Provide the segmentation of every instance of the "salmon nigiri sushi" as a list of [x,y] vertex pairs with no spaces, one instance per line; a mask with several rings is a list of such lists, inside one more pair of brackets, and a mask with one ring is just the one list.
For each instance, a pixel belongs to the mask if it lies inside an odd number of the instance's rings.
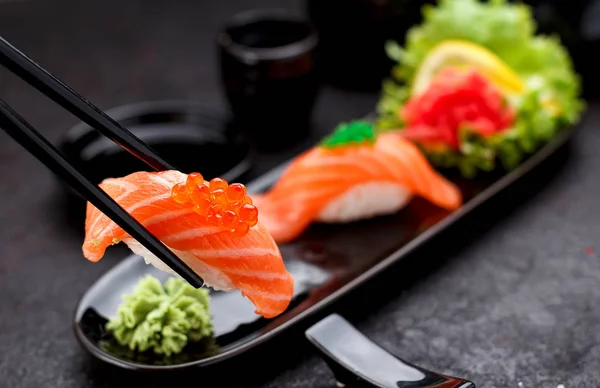
[[409,203],[412,197],[417,195],[444,209],[455,210],[462,205],[462,195],[458,188],[435,171],[417,147],[396,133],[388,132],[378,134],[369,122],[354,121],[349,124],[342,124],[330,136],[317,146],[305,152],[292,161],[272,188],[265,193],[253,196],[254,202],[261,210],[259,218],[278,244],[288,242],[296,238],[313,222],[334,223],[346,223],[397,212]]
[[[176,171],[138,172],[119,178],[106,179],[100,184],[101,188],[205,280],[205,284],[217,290],[232,291],[237,289],[255,305],[256,313],[270,319],[284,312],[293,298],[294,278],[287,271],[277,245],[267,230],[258,220],[258,210],[246,192],[245,186],[237,183],[229,184],[218,177],[208,182],[198,173],[186,174]],[[85,239],[82,247],[84,256],[94,263],[102,258],[107,247],[122,241],[135,253],[143,257],[145,261],[163,271],[175,274],[172,270],[89,202],[86,210]]]

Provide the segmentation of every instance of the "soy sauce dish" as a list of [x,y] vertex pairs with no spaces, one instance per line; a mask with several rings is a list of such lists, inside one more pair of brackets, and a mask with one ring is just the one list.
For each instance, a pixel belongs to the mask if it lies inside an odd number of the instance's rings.
[[[252,153],[246,133],[241,126],[235,124],[229,114],[196,102],[168,100],[143,102],[117,107],[106,111],[107,114],[147,144],[162,157],[183,172],[201,171],[209,179],[217,176],[232,180],[237,179],[250,169],[252,162]],[[72,164],[82,167],[91,176],[95,183],[99,183],[105,178],[122,176],[139,171],[151,171],[150,167],[92,128],[84,122],[80,122],[65,133],[59,141],[59,149]],[[65,185],[69,190],[71,186]]]

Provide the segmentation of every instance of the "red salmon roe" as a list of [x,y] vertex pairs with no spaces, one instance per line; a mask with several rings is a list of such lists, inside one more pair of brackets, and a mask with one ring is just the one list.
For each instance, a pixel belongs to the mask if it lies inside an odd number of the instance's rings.
[[224,190],[222,189],[216,189],[211,192],[211,200],[213,203],[221,205],[223,207],[227,207],[228,203],[228,200]]
[[234,236],[239,237],[244,236],[249,231],[250,227],[249,225],[240,220],[239,220],[236,226],[231,231],[231,232]]
[[189,198],[188,191],[186,186],[182,184],[177,184],[172,188],[172,192],[171,196],[176,202],[181,204],[187,202]]
[[219,227],[225,231],[229,231],[233,236],[242,237],[253,227],[258,223],[258,210],[252,203],[251,198],[247,195],[245,185],[238,183],[227,184],[228,182],[220,178],[214,178],[209,182],[205,181],[203,176],[198,173],[190,173],[187,178],[185,184],[181,183],[173,186],[171,196],[173,200],[180,204],[189,205],[198,216],[203,217],[208,225]]
[[228,184],[224,179],[220,178],[216,177],[218,178],[213,178],[209,183],[211,190],[222,189],[223,189],[227,188]]
[[229,209],[233,211],[237,214],[238,214],[240,209],[243,205],[244,204],[240,201],[238,201],[230,204]]
[[246,194],[246,189],[244,185],[237,183],[233,183],[226,188],[226,192],[228,200],[231,201],[239,201],[243,199]]
[[203,200],[208,198],[210,194],[210,190],[208,186],[201,184],[189,189],[190,193],[189,195],[192,202],[196,203]]
[[234,211],[230,210],[225,210],[227,211],[224,211],[221,217],[222,224],[224,228],[233,229],[237,224],[238,220],[238,216]]
[[203,176],[199,173],[190,173],[187,178],[186,183],[187,189],[192,190],[196,188],[196,187],[200,185],[204,185],[205,180],[204,180]]
[[209,208],[208,213],[206,217],[207,222],[211,225],[217,226],[221,225],[222,218],[221,213],[223,212],[223,208],[219,205],[215,204],[216,205],[213,205]]
[[252,205],[252,201],[250,197],[246,196],[242,200],[231,203],[230,207],[236,211],[237,213],[241,208],[243,205],[248,204]]
[[207,198],[203,198],[196,202],[195,203],[194,207],[194,211],[198,214],[204,217],[208,215],[209,209],[210,209],[212,205],[211,201]]
[[251,227],[257,224],[258,220],[258,210],[254,205],[246,204],[240,208],[239,212],[239,216],[240,220],[246,223]]

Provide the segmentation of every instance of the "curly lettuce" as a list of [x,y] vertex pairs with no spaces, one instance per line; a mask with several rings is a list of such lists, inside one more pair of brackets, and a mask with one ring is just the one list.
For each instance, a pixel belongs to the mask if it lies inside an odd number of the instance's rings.
[[163,286],[158,279],[148,275],[139,281],[132,294],[124,296],[117,315],[108,321],[106,328],[111,333],[120,345],[125,346],[134,351],[144,352],[150,350],[159,355],[170,356],[181,352],[190,341],[196,342],[212,335],[213,330],[209,308],[209,299],[208,290],[194,288],[182,279],[173,277],[168,279]]
[[458,167],[465,176],[473,176],[479,170],[489,171],[495,168],[498,159],[506,169],[514,168],[528,154],[533,152],[553,137],[558,131],[578,121],[586,104],[580,99],[581,80],[574,70],[570,56],[557,37],[535,35],[536,25],[529,7],[522,4],[510,4],[505,0],[493,0],[489,2],[474,0],[440,0],[437,6],[425,5],[422,10],[423,18],[422,24],[412,27],[407,34],[405,48],[394,42],[387,42],[386,49],[388,56],[397,62],[393,69],[390,77],[383,81],[381,97],[377,107],[378,115],[377,126],[383,129],[401,128],[404,124],[398,113],[410,97],[411,82],[420,65],[433,47],[445,40],[467,40],[490,49],[518,73],[526,83],[527,91],[523,96],[511,97],[510,102],[517,109],[517,119],[513,128],[491,137],[477,137],[470,131],[461,131],[463,139],[460,151],[435,152],[424,150],[433,164],[444,167]]

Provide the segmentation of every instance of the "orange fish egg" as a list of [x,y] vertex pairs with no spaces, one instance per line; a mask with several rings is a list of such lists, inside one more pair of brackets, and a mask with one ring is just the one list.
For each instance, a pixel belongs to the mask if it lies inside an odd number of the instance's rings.
[[221,222],[223,227],[228,229],[232,229],[233,228],[237,225],[238,221],[238,217],[235,212],[231,210],[227,210],[225,211],[224,211],[221,217]]
[[258,209],[253,205],[247,204],[245,204],[240,208],[239,213],[239,217],[240,219],[251,227],[256,225],[258,221]]
[[226,207],[228,203],[227,197],[224,190],[222,189],[217,189],[212,191],[210,195],[211,197],[211,201],[215,204],[217,204],[223,207]]
[[203,177],[200,173],[194,172],[189,174],[186,180],[186,185],[188,189],[192,190],[196,187],[200,185],[203,185],[205,181]]
[[211,190],[222,189],[223,189],[227,188],[228,184],[224,179],[220,178],[216,177],[218,178],[213,178],[209,183]]
[[174,201],[181,204],[185,203],[189,200],[189,196],[186,185],[181,184],[176,184],[172,189],[171,197],[172,197]]
[[240,220],[239,220],[236,226],[231,230],[231,234],[237,237],[241,237],[248,233],[250,226],[244,222]]
[[247,195],[245,185],[238,183],[228,184],[223,178],[214,178],[210,182],[206,182],[200,173],[192,173],[187,176],[185,184],[181,183],[172,187],[172,199],[181,204],[189,203],[195,213],[205,219],[207,224],[229,230],[235,236],[241,237],[248,233],[249,229],[258,223],[258,210],[252,204],[251,198]]
[[203,216],[203,217],[207,216],[212,205],[211,201],[207,198],[205,198],[196,202],[194,206],[194,211],[199,215]]
[[201,184],[196,186],[189,190],[191,191],[190,196],[192,202],[197,203],[203,200],[208,198],[210,194],[210,190],[208,186],[204,184]]
[[212,205],[209,209],[207,214],[206,219],[209,224],[214,226],[218,226],[221,224],[222,214],[223,209],[221,206],[217,205]]
[[231,202],[239,201],[243,199],[245,197],[246,193],[246,189],[244,185],[242,184],[237,183],[233,183],[228,186],[225,190],[227,195],[227,199]]

